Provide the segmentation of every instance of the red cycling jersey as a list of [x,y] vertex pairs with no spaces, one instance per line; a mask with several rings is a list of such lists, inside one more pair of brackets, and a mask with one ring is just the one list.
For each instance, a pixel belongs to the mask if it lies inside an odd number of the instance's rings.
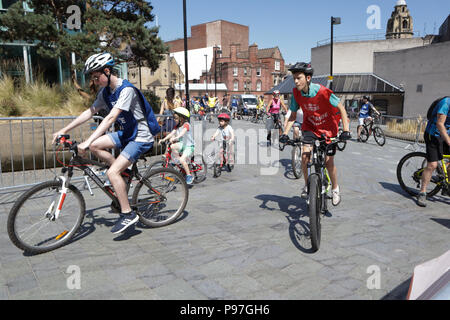
[[334,93],[329,89],[321,85],[317,94],[313,97],[304,97],[297,88],[293,88],[293,94],[298,106],[302,108],[303,112],[303,119],[302,131],[312,131],[318,138],[323,134],[330,138],[337,136],[339,128],[339,122],[341,117],[338,109],[330,103],[330,96]]

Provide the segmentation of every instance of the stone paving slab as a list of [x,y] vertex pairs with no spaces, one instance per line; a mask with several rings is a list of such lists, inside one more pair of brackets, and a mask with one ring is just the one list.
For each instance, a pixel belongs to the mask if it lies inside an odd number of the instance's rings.
[[[210,171],[206,181],[190,189],[188,205],[182,219],[168,226],[155,229],[137,226],[135,232],[125,236],[112,235],[109,231],[118,216],[108,212],[108,198],[97,190],[93,197],[83,190],[88,211],[83,227],[83,234],[67,246],[48,253],[29,257],[12,245],[6,233],[6,220],[13,198],[0,206],[0,299],[148,299],[152,300],[179,299],[201,300],[206,299],[364,299],[405,298],[404,284],[411,276],[414,266],[436,257],[450,249],[449,217],[450,199],[438,196],[424,209],[418,207],[412,199],[401,190],[395,176],[397,162],[407,152],[405,143],[389,139],[384,147],[378,147],[371,137],[366,145],[350,140],[344,152],[338,152],[336,157],[342,194],[342,203],[337,207],[330,206],[330,214],[323,219],[321,249],[313,254],[307,233],[309,227],[306,203],[299,196],[304,184],[303,179],[294,180],[290,167],[290,147],[280,153],[275,146],[268,149],[263,141],[257,142],[260,149],[259,160],[263,161],[268,154],[281,156],[269,161],[272,166],[256,164],[237,164],[233,173],[223,172],[220,178],[213,178]],[[69,266],[79,266],[81,273],[81,289],[69,289],[66,284],[71,275],[68,271]],[[380,269],[380,289],[368,289],[367,284],[371,265]],[[233,121],[234,129],[256,130],[264,127],[243,121]],[[276,169],[273,175],[261,175],[262,169]],[[253,150],[248,144],[241,152]]]

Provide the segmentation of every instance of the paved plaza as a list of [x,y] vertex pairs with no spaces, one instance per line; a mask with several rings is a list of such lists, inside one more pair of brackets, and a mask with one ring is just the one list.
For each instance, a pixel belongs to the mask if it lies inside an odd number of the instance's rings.
[[[257,154],[238,149],[242,160],[242,152],[246,153],[247,164],[237,164],[233,172],[223,172],[219,178],[213,178],[211,169],[205,182],[190,188],[187,207],[181,218],[171,225],[155,229],[137,226],[134,232],[118,236],[109,232],[118,216],[109,212],[110,199],[97,191],[93,197],[87,191],[83,191],[88,209],[81,234],[70,244],[52,252],[34,256],[26,256],[10,242],[6,232],[6,217],[12,205],[11,201],[0,204],[0,299],[240,299],[346,299],[405,299],[414,266],[439,256],[450,249],[450,199],[439,196],[430,201],[427,208],[420,208],[399,186],[395,174],[398,161],[406,152],[407,143],[389,139],[384,147],[379,147],[371,137],[367,143],[358,143],[352,138],[344,152],[338,152],[336,157],[343,202],[337,207],[330,206],[330,213],[322,221],[322,240],[320,250],[312,254],[308,235],[308,220],[305,201],[299,198],[304,179],[296,180],[292,174],[290,162],[291,148],[287,148],[277,156],[277,145],[267,149],[264,134],[257,147],[247,141],[247,150],[257,150]],[[239,120],[232,123],[235,129],[262,129],[263,125]],[[78,269],[80,277],[79,287],[72,288],[69,281],[73,271]]]

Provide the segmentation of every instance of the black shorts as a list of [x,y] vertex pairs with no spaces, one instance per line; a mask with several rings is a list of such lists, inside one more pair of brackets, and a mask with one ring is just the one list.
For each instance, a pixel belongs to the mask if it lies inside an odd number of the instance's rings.
[[426,146],[426,150],[427,160],[429,162],[434,162],[442,160],[444,154],[446,155],[450,154],[450,149],[448,145],[443,141],[443,139],[433,136],[432,136],[426,132],[424,134],[424,138]]
[[[321,139],[320,138],[316,136],[313,132],[309,131],[302,131],[303,141],[304,144],[313,145],[315,140]],[[333,156],[336,154],[337,146],[335,143],[331,148],[329,148],[327,152],[327,156]]]

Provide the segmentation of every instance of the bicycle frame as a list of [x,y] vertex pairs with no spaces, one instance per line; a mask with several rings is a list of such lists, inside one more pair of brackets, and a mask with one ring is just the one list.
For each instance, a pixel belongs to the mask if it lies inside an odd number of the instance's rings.
[[[329,175],[328,171],[325,165],[326,155],[330,145],[323,146],[323,142],[317,141],[313,144],[313,148],[310,160],[308,164],[308,180],[310,176],[315,174],[319,176],[319,181],[321,182],[322,206],[321,211],[324,212],[327,210],[327,195],[331,189],[331,179]],[[312,168],[314,168],[314,172],[312,172]]]

